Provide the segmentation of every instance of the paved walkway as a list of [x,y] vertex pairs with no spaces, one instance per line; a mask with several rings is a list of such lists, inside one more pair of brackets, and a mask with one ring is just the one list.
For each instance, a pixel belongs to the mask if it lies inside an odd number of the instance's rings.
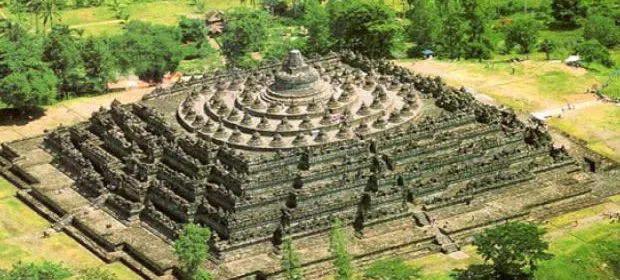
[[587,108],[595,105],[604,103],[603,101],[597,100],[592,100],[573,104],[568,104],[559,108],[554,108],[532,113],[533,116],[541,120],[544,120],[550,117],[559,117],[566,112]]
[[[44,115],[38,118],[29,121],[21,120],[16,120],[11,124],[0,124],[0,143],[36,136],[44,133],[44,130],[56,128],[60,125],[67,126],[87,120],[93,112],[99,110],[100,106],[108,108],[112,101],[116,99],[122,103],[129,103],[139,101],[142,97],[153,89],[153,87],[129,90],[90,97],[85,97],[68,100],[45,108]],[[10,123],[12,121],[2,120],[2,123]]]

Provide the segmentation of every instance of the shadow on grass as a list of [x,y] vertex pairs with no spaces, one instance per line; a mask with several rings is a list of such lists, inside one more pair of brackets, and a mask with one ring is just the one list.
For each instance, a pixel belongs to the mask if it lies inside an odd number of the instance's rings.
[[0,126],[10,126],[14,125],[21,126],[25,125],[32,121],[36,120],[44,116],[45,116],[45,110],[41,108],[36,108],[25,111],[19,109],[11,108],[4,108],[0,110]]
[[579,25],[566,23],[555,21],[551,21],[547,26],[550,31],[573,31],[577,29],[579,29]]

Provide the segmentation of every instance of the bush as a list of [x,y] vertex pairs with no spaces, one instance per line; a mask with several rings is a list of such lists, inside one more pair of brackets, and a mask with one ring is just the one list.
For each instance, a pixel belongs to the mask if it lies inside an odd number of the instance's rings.
[[60,264],[58,264],[45,261],[40,263],[16,263],[10,271],[4,271],[0,269],[0,279],[5,280],[62,280],[67,279],[72,276],[72,273]]
[[206,25],[205,20],[201,19],[190,19],[184,16],[182,16],[179,22],[179,28],[181,32],[181,42],[185,43],[190,42],[201,42],[205,40],[206,29]]
[[193,43],[182,45],[181,47],[183,54],[184,60],[191,60],[201,58],[203,58],[211,54],[216,53],[218,52],[207,43],[205,42],[203,43]]
[[575,52],[580,55],[583,61],[587,63],[595,62],[599,62],[607,67],[612,67],[614,64],[610,57],[608,49],[596,40],[590,40],[580,44],[575,48]]
[[620,27],[616,26],[615,22],[613,18],[600,15],[593,15],[588,17],[585,25],[584,32],[584,37],[589,40],[590,39],[595,39],[605,46],[609,48],[613,47],[620,43]]

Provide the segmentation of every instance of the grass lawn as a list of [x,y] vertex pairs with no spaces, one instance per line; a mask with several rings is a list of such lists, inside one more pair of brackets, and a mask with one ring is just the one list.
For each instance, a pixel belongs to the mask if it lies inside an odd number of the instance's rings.
[[[555,255],[553,259],[541,263],[536,274],[536,279],[553,280],[572,280],[577,279],[582,280],[609,280],[618,279],[618,274],[614,275],[614,268],[616,273],[620,272],[620,267],[612,268],[612,264],[606,259],[601,257],[600,251],[609,250],[620,250],[620,223],[611,224],[608,220],[601,220],[577,229],[569,228],[574,221],[595,217],[611,209],[618,210],[620,207],[619,198],[612,198],[610,202],[559,216],[551,220],[547,227],[549,231],[548,237],[550,241],[550,252]],[[407,262],[411,265],[422,269],[422,279],[429,280],[449,280],[451,271],[464,268],[471,264],[483,263],[482,259],[477,255],[473,246],[464,246],[463,251],[471,257],[464,259],[455,259],[443,254],[435,254]]]
[[1,177],[0,179],[0,268],[8,269],[17,261],[29,262],[46,260],[54,262],[62,262],[64,266],[70,268],[75,274],[79,274],[81,270],[92,267],[101,267],[115,274],[122,280],[143,279],[121,263],[106,264],[70,237],[63,233],[57,233],[47,238],[42,238],[42,232],[49,227],[50,223],[35,212],[14,196],[17,189]]
[[[448,84],[458,87],[463,86],[472,88],[495,99],[499,103],[509,106],[524,114],[563,107],[568,103],[572,104],[595,99],[594,95],[585,93],[585,90],[596,84],[600,87],[614,70],[594,64],[590,66],[588,70],[569,67],[564,65],[559,61],[530,60],[520,63],[510,63],[506,61],[507,55],[490,62],[464,61],[448,61],[436,60],[411,62],[407,60],[402,61],[403,65],[417,72],[428,75],[441,75]],[[548,123],[552,126],[568,133],[587,142],[588,146],[595,151],[620,162],[620,108],[611,104],[602,104],[565,113],[559,118],[550,119]],[[612,90],[620,84],[620,76],[614,80]],[[618,51],[612,53],[617,56]]]
[[[66,9],[61,12],[59,23],[68,25],[74,28],[78,28],[83,29],[86,35],[111,35],[120,34],[123,25],[114,17],[114,13],[106,5],[98,7],[94,7],[75,9]],[[129,15],[129,20],[138,20],[161,24],[172,25],[176,25],[180,17],[184,15],[189,16],[200,16],[201,13],[197,12],[194,6],[190,5],[190,1],[178,0],[166,0],[168,1],[144,2],[132,3],[128,5],[127,11]],[[224,10],[236,7],[241,6],[240,1],[234,0],[208,0],[206,4],[205,10]],[[2,11],[10,18],[16,18],[16,15],[9,14],[6,9]],[[250,7],[249,1],[244,5]]]
[[609,260],[601,256],[602,250],[613,250],[617,253],[616,257],[620,256],[620,227],[618,223],[613,224],[605,223],[575,232],[572,234],[553,241],[550,247],[550,251],[556,256],[552,259],[541,263],[540,267],[536,274],[536,279],[555,280],[574,279],[593,280],[616,279],[620,276],[620,267],[612,267],[613,265]]
[[620,162],[620,125],[620,107],[610,104],[602,104],[583,109],[575,113],[566,114],[561,118],[553,118],[547,121],[550,125],[587,142],[587,146],[591,149],[610,158]]

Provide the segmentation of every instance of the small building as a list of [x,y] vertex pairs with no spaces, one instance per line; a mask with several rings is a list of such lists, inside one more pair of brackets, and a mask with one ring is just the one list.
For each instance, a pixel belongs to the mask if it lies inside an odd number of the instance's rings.
[[581,60],[579,55],[570,55],[564,62],[565,64],[569,66],[580,67],[581,63],[580,65]]
[[422,51],[422,53],[425,59],[431,59],[435,56],[435,52],[429,49],[426,49]]

